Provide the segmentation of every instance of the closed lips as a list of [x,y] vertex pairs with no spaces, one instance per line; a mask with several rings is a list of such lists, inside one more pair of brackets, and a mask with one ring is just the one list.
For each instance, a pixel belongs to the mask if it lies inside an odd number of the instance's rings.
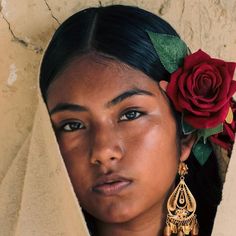
[[130,179],[117,175],[109,175],[107,176],[103,176],[98,179],[95,183],[96,184],[92,187],[92,191],[105,195],[113,195],[117,194],[123,189],[129,186],[132,182]]

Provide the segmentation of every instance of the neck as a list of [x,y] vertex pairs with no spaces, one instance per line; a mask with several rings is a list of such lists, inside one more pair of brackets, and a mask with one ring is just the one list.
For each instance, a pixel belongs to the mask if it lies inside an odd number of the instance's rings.
[[162,205],[161,207],[155,206],[150,209],[146,212],[139,216],[138,216],[130,221],[126,222],[119,223],[115,223],[97,222],[96,227],[96,231],[97,231],[96,235],[101,236],[131,236],[129,235],[136,236],[141,236],[145,235],[150,236],[159,236],[163,235],[163,230],[165,222],[166,214],[166,210],[163,209],[163,204],[161,204]]

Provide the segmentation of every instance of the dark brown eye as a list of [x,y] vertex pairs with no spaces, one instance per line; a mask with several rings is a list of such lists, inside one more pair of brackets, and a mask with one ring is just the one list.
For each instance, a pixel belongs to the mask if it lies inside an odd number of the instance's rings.
[[64,124],[63,123],[62,129],[67,132],[70,132],[81,129],[84,129],[85,127],[81,122],[77,121],[71,121],[73,122],[68,122]]
[[126,112],[120,117],[120,121],[124,121],[133,120],[138,118],[143,115],[143,113],[138,111],[132,110],[127,112]]

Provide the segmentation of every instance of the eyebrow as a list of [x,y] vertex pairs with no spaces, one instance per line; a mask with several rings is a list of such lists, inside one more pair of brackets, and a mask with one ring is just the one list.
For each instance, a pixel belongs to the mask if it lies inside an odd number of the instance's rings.
[[56,105],[53,109],[49,111],[49,114],[52,115],[58,112],[64,111],[69,110],[67,111],[71,111],[82,112],[87,111],[89,110],[85,107],[77,104],[65,103],[60,103]]
[[[114,106],[126,99],[135,95],[143,95],[154,96],[154,94],[148,91],[140,89],[135,88],[130,90],[129,90],[122,93],[107,103],[105,106],[108,107]],[[78,104],[66,103],[58,103],[53,109],[49,111],[49,114],[52,115],[58,112],[65,111],[69,111],[84,112],[89,110],[85,107]]]
[[106,106],[108,107],[113,106],[132,96],[137,95],[143,95],[154,96],[154,94],[152,94],[152,93],[148,91],[135,88],[124,92],[113,99],[112,100],[108,102]]

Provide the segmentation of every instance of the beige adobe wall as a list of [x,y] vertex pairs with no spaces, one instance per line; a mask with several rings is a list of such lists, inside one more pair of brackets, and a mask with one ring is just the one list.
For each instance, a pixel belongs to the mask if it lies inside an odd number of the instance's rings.
[[[161,16],[172,24],[188,44],[192,51],[201,48],[210,54],[227,60],[236,61],[236,0],[125,0],[115,1],[103,0],[99,1],[93,0],[88,1],[83,0],[0,0],[0,107],[0,112],[1,116],[0,125],[0,156],[1,160],[0,171],[0,183],[6,172],[7,168],[10,164],[30,131],[34,116],[34,112],[37,105],[37,76],[40,59],[49,39],[59,24],[69,16],[81,9],[91,6],[114,4],[118,4],[135,5],[153,12]],[[3,128],[8,132],[1,132]]]

